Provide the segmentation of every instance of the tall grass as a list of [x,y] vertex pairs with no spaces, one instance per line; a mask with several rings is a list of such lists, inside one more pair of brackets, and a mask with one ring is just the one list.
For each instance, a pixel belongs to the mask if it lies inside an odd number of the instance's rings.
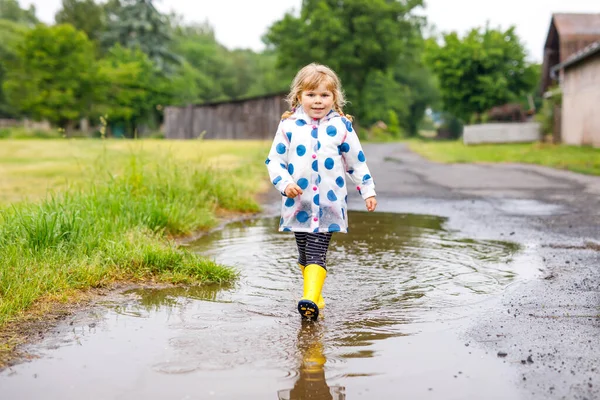
[[178,283],[223,283],[235,279],[236,272],[176,246],[173,237],[208,228],[216,223],[215,211],[222,209],[244,212],[253,212],[260,209],[252,198],[249,176],[253,168],[239,167],[233,170],[222,170],[178,160],[169,155],[161,156],[140,151],[125,157],[126,163],[118,168],[107,168],[109,155],[104,154],[105,161],[91,170],[89,180],[36,203],[23,202],[0,209],[0,327],[43,297],[73,290],[106,286],[116,280],[149,280]]

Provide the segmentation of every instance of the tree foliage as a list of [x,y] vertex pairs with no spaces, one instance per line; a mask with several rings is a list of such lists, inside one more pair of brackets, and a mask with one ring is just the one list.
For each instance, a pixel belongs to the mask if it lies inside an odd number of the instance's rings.
[[278,66],[290,71],[294,71],[311,62],[318,62],[329,66],[339,74],[349,98],[354,102],[348,108],[361,118],[368,117],[368,109],[363,98],[369,82],[377,78],[373,74],[387,74],[390,68],[396,65],[402,52],[407,50],[406,41],[418,31],[418,19],[410,13],[423,3],[419,0],[389,1],[384,0],[303,0],[299,17],[289,14],[271,26],[265,37],[266,43],[274,47],[278,56]]
[[24,37],[26,32],[26,27],[20,24],[6,20],[0,20],[0,118],[10,118],[18,116],[18,112],[7,101],[3,88],[3,83],[9,70],[15,63],[18,57],[17,51],[17,47]]
[[77,29],[85,32],[90,39],[96,41],[100,39],[106,28],[106,21],[104,8],[93,0],[62,0],[62,8],[55,14],[55,19],[58,24],[71,24]]
[[127,48],[140,48],[160,70],[167,73],[172,72],[173,66],[180,63],[179,57],[171,51],[170,47],[172,40],[170,26],[166,17],[156,10],[152,0],[112,0],[105,9],[108,13],[108,29],[103,39],[104,48],[110,48],[117,43]]
[[444,108],[464,121],[469,121],[471,115],[483,113],[494,106],[520,100],[524,95],[533,91],[536,79],[525,60],[526,53],[523,45],[512,27],[504,31],[487,27],[473,29],[462,39],[454,32],[443,35],[443,43],[439,44],[433,39],[429,40],[426,54],[429,65],[438,77]]
[[40,24],[26,34],[23,41],[16,48],[17,57],[10,67],[3,88],[10,103],[18,110],[39,120],[45,119],[63,128],[68,127],[70,123],[88,114],[93,98],[93,86],[95,74],[93,45],[83,32],[78,31],[70,25],[59,25],[50,27]]
[[29,9],[22,9],[19,4],[18,0],[0,0],[0,19],[7,20],[32,26],[39,22],[36,16],[36,9],[34,5],[30,5]]

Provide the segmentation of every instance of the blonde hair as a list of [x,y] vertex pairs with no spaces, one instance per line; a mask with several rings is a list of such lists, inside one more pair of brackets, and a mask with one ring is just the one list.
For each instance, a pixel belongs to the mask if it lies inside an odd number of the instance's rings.
[[341,87],[341,83],[339,78],[335,72],[327,66],[315,63],[312,63],[302,68],[296,75],[292,82],[289,93],[286,100],[290,105],[292,111],[287,111],[282,115],[282,119],[287,119],[292,115],[297,107],[301,106],[300,101],[300,97],[303,91],[308,91],[316,89],[324,82],[327,89],[333,93],[334,101],[333,108],[341,115],[352,121],[352,117],[344,114],[342,110],[346,103],[345,97]]

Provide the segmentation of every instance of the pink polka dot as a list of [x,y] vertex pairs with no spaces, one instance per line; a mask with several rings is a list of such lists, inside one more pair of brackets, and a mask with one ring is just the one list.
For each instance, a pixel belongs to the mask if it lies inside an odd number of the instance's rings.
[[316,217],[314,217],[314,221],[317,222],[318,220],[318,218]]
[[313,154],[312,157],[314,159],[318,158],[317,157],[316,154]]
[[313,190],[316,191],[317,189],[316,185],[315,187],[314,185]]
[[361,191],[360,190],[360,186],[357,186],[357,190]]

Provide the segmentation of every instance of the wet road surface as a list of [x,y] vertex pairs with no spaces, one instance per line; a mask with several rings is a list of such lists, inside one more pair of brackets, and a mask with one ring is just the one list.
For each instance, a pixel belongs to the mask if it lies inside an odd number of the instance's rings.
[[335,235],[328,258],[329,270],[323,294],[328,304],[319,323],[301,323],[294,306],[301,293],[301,275],[295,263],[296,246],[291,235],[277,233],[276,198],[267,206],[264,217],[230,225],[189,245],[196,251],[237,268],[242,277],[230,288],[135,290],[71,318],[41,342],[28,349],[40,357],[0,372],[1,399],[135,399],[306,399],[384,398],[461,399],[598,398],[597,342],[591,342],[598,330],[598,252],[589,244],[598,219],[593,203],[599,181],[527,167],[445,166],[425,162],[399,146],[368,147],[369,162],[378,186],[380,212],[367,214],[358,196],[351,202],[349,235]]

